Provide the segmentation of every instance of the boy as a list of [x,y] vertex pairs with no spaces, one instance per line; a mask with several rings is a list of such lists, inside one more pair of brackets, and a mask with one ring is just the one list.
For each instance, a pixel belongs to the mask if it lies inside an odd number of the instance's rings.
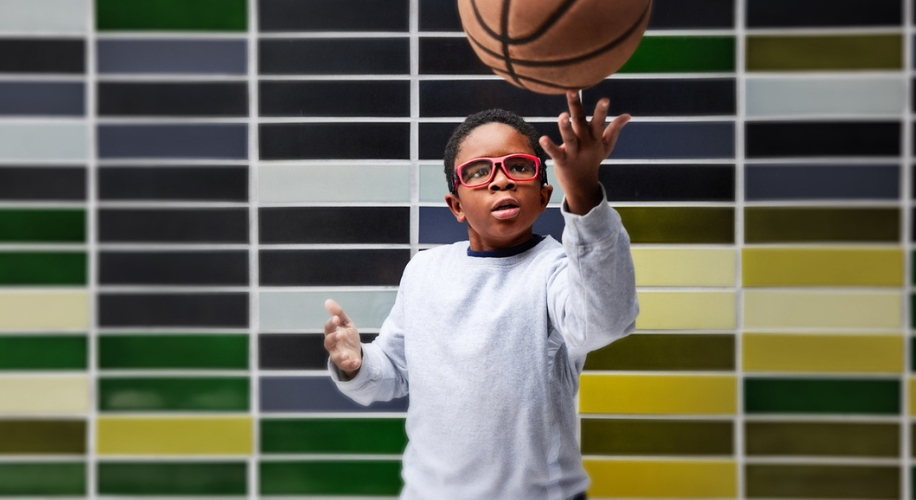
[[[410,394],[406,425],[409,442],[403,456],[403,499],[557,499],[582,499],[588,483],[576,440],[575,394],[586,354],[632,331],[638,311],[629,239],[617,213],[607,205],[598,177],[599,163],[610,153],[629,115],[622,115],[604,128],[609,101],[601,99],[589,124],[576,91],[568,91],[569,112],[558,117],[563,144],[558,146],[513,114],[497,110],[474,114],[456,129],[445,151],[445,171],[451,190],[445,200],[459,222],[467,222],[469,241],[420,251],[405,268],[395,303],[375,342],[361,345],[354,325],[335,301],[325,302],[331,317],[325,325],[325,346],[330,355],[329,368],[341,391],[362,405]],[[545,152],[553,158],[556,176],[565,193],[563,243],[533,234],[532,225],[548,204],[552,190],[544,173]]]

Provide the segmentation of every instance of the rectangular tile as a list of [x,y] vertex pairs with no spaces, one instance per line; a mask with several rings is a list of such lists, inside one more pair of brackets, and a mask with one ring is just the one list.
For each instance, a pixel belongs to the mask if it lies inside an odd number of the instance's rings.
[[301,292],[259,292],[259,314],[260,322],[259,329],[263,331],[277,330],[304,329],[320,331],[328,318],[328,314],[323,305],[326,299],[332,298],[339,303],[356,325],[363,329],[379,328],[389,313],[394,303],[396,291],[341,291],[327,292],[323,291]]
[[742,279],[744,286],[902,286],[904,279],[904,255],[902,249],[891,248],[784,248],[764,247],[764,248],[742,248]]
[[737,252],[731,249],[713,248],[661,248],[640,247],[631,249],[636,275],[637,286],[736,286],[736,268]]
[[735,7],[734,2],[727,0],[654,0],[652,17],[650,21],[649,28],[653,30],[660,29],[698,29],[733,28],[735,21]]
[[105,159],[199,159],[248,160],[248,132],[246,124],[143,124],[119,125],[99,125],[97,132],[98,156]]
[[80,82],[44,82],[40,81],[22,82],[0,82],[0,116],[72,116],[79,117],[85,115],[85,85]]
[[903,372],[904,340],[900,335],[874,335],[772,334],[744,333],[742,339],[742,368],[747,371],[756,372],[848,372],[871,373]]
[[775,207],[746,207],[744,212],[745,224],[745,243],[797,243],[820,242],[849,242],[862,243],[869,242],[898,243],[900,239],[900,209],[893,208]]
[[98,322],[101,327],[178,327],[247,328],[249,321],[249,303],[248,293],[228,292],[224,293],[164,293],[126,294],[102,293],[98,295]]
[[322,0],[258,0],[259,31],[265,32],[288,31],[314,31],[323,32],[327,31],[344,32],[348,31],[403,32],[408,31],[409,11],[409,2],[405,0],[337,0],[332,5]]
[[717,414],[734,414],[737,410],[737,381],[734,375],[655,375],[593,374],[589,373],[581,376],[579,411],[583,413],[712,415]]
[[851,414],[896,415],[901,411],[900,379],[812,378],[758,378],[746,377],[744,381],[744,412],[752,414],[781,413],[790,414]]
[[449,31],[458,32],[462,31],[460,19],[458,12],[457,3],[446,0],[420,0],[418,7],[419,29],[422,31]]
[[87,370],[89,357],[88,350],[88,338],[84,335],[1,335],[0,340],[0,370]]
[[261,244],[315,243],[409,243],[409,207],[277,207],[277,208],[259,208],[259,236]]
[[266,377],[262,376],[259,380],[259,410],[263,413],[305,412],[322,413],[363,413],[386,412],[406,412],[408,405],[408,397],[404,397],[382,402],[375,402],[367,406],[360,405],[340,392],[330,377],[323,374],[317,376],[283,377],[272,376]]
[[[397,460],[373,460],[369,461],[347,460],[335,460],[331,461],[260,461],[259,466],[259,494],[277,496],[310,495],[397,496],[403,486],[400,475],[401,463]],[[359,478],[358,482],[352,479]]]
[[329,453],[402,454],[407,443],[404,418],[307,418],[285,419],[268,418],[260,420],[260,433],[261,453],[287,454],[292,453]]
[[[420,207],[419,222],[419,240],[421,244],[429,243],[434,244],[450,243],[468,240],[467,223],[458,223],[448,207],[439,207]],[[538,217],[533,226],[533,233],[541,235],[549,235],[560,241],[565,223],[559,208],[550,207]]]
[[7,243],[84,243],[86,239],[86,214],[84,209],[31,209],[9,208],[0,210],[0,242]]
[[900,178],[900,167],[896,165],[823,165],[782,164],[778,165],[745,165],[745,200],[750,201],[811,200],[833,199],[840,200],[897,200],[901,193]]
[[900,134],[901,126],[900,121],[838,122],[811,121],[807,122],[749,122],[745,124],[746,141],[745,150],[747,158],[875,156],[899,156],[901,152]]
[[913,399],[916,394],[916,380],[912,376],[907,379],[908,401],[909,401],[907,411],[910,416],[916,416],[916,400]]
[[245,370],[249,369],[249,340],[247,334],[181,334],[175,335],[153,334],[132,334],[128,335],[100,335],[97,341],[99,369],[127,370],[131,369],[146,370],[154,369]]
[[795,291],[744,290],[744,304],[743,327],[747,329],[764,328],[842,328],[846,329],[867,328],[901,328],[903,296],[898,292]]
[[249,238],[248,215],[248,208],[196,209],[174,209],[98,209],[98,240],[103,242],[140,243],[248,243]]
[[171,0],[96,0],[95,14],[97,31],[194,31],[243,32],[247,31],[247,4],[245,0],[185,0],[178,2]]
[[86,168],[82,167],[26,167],[10,166],[0,168],[0,200],[7,201],[83,201],[87,199]]
[[679,165],[635,164],[617,164],[613,165],[601,165],[599,173],[599,181],[605,186],[608,201],[735,201],[735,167],[731,165],[708,165],[686,164]]
[[261,286],[397,286],[405,266],[410,259],[410,249],[388,250],[260,250],[259,255],[259,282]]
[[903,49],[902,36],[897,34],[833,35],[800,35],[792,36],[782,35],[748,35],[746,39],[746,71],[838,71],[861,70],[899,70],[903,68]]
[[[28,38],[5,38],[0,40],[0,53],[4,53],[4,58],[0,62],[0,73],[68,74],[84,74],[86,70],[86,52],[84,39],[64,38],[57,39],[45,38],[40,39]],[[42,15],[35,18],[48,19]]]
[[587,473],[592,477],[592,484],[587,492],[590,497],[612,497],[635,498],[643,497],[668,498],[735,498],[738,494],[737,464],[730,460],[617,460],[585,459],[583,463]]
[[734,451],[733,435],[734,435],[733,423],[729,421],[690,421],[638,419],[612,419],[582,418],[581,423],[581,450],[584,455],[680,455],[685,456],[720,455],[732,455]]
[[49,285],[65,286],[70,285],[88,285],[87,276],[88,259],[85,252],[10,252],[0,251],[0,286]]
[[850,499],[868,498],[873,499],[896,499],[901,497],[901,471],[899,466],[869,465],[799,465],[754,464],[745,466],[745,483],[746,493],[749,498],[817,498]]
[[788,116],[870,114],[897,114],[905,107],[906,97],[906,87],[905,82],[895,78],[880,77],[864,78],[814,78],[807,76],[803,78],[748,78],[745,83],[746,112],[748,116]]
[[100,200],[111,201],[222,201],[247,202],[249,197],[248,190],[249,170],[247,166],[198,166],[110,167],[104,166],[97,169],[97,195]]
[[327,159],[351,160],[356,159],[409,159],[410,127],[407,123],[284,123],[280,124],[259,124],[260,160]]
[[[88,159],[87,146],[87,125],[79,123],[0,123],[0,160],[72,161]],[[0,53],[4,53],[2,43],[0,43]]]
[[248,95],[248,85],[244,82],[193,82],[171,83],[99,82],[97,86],[97,116],[136,116],[217,117],[249,117]]
[[393,74],[408,75],[410,71],[410,54],[408,38],[358,38],[310,39],[261,39],[258,44],[258,62],[260,75],[340,75],[345,74],[368,75],[386,75]]
[[[263,334],[258,335],[258,365],[261,370],[323,370],[327,369],[328,354],[324,346],[324,333],[288,334]],[[367,343],[372,342],[378,334],[360,333],[361,342]]]
[[[466,38],[421,36],[419,40],[419,52],[418,69],[420,75],[491,75],[492,71],[479,59]],[[429,11],[430,2],[426,2],[421,8],[421,27],[424,21],[423,14]],[[457,29],[461,31],[460,20]],[[454,10],[454,5],[448,7]],[[445,5],[440,7],[446,9]],[[457,20],[457,12],[455,14]]]
[[[259,200],[260,204],[275,203],[335,202],[342,203],[365,202],[410,202],[410,167],[406,163],[402,165],[336,165],[332,170],[324,166],[263,164],[259,166],[258,177]],[[337,189],[342,185],[348,186],[345,190]]]
[[87,495],[87,474],[84,462],[70,462],[47,462],[15,463],[0,463],[0,495],[13,497],[36,496],[56,496],[74,497]]
[[[90,319],[90,298],[87,290],[76,290],[72,291],[36,291],[22,292],[0,291],[0,330],[47,330],[76,329],[85,330],[89,327]],[[48,311],[54,311],[54,314],[47,314]]]
[[52,33],[85,33],[89,27],[87,21],[89,0],[0,0],[0,32],[13,32],[20,33],[24,32],[45,34]]
[[99,462],[97,472],[98,494],[118,496],[176,495],[199,496],[207,495],[222,496],[244,496],[247,491],[247,464],[243,462]]
[[67,419],[2,419],[0,423],[0,455],[60,455],[85,454],[87,438],[87,420]]
[[585,371],[598,370],[625,371],[679,371],[696,370],[700,371],[735,370],[735,336],[730,334],[632,334],[604,347],[589,353],[584,366]]
[[869,4],[867,8],[862,4],[854,0],[748,0],[746,16],[748,28],[769,28],[847,26],[900,26],[902,22],[902,6],[900,0],[880,0]]
[[86,413],[90,412],[90,381],[87,375],[43,375],[0,375],[0,392],[3,396],[0,400],[0,413],[11,414],[63,414]]
[[284,117],[332,117],[410,117],[410,81],[264,81],[259,82],[259,116]]
[[735,329],[737,320],[736,305],[736,294],[730,291],[702,292],[688,291],[640,291],[638,295],[641,311],[636,321],[636,328],[645,330],[658,329]]
[[243,40],[169,39],[105,39],[96,41],[96,65],[98,74],[207,74],[246,75],[248,66],[247,42]]
[[[634,53],[617,72],[621,74],[634,73],[730,73],[735,72],[736,50],[735,36],[695,35],[666,35],[660,36],[651,34],[644,37]],[[656,7],[650,22],[650,30],[653,20],[658,19],[658,11]],[[706,10],[705,6],[696,9],[698,14]],[[686,7],[690,2],[679,2]],[[659,5],[657,0],[654,4]]]
[[629,234],[633,243],[646,243],[669,244],[683,243],[704,244],[734,244],[734,209],[723,207],[616,207],[623,221],[624,226]]
[[155,251],[151,252],[119,251],[103,251],[98,253],[98,283],[104,285],[183,285],[206,286],[247,286],[249,282],[249,257],[246,249],[236,251]]
[[104,377],[98,379],[97,399],[99,412],[247,412],[249,408],[249,377]]
[[900,453],[900,425],[896,423],[797,422],[762,422],[746,422],[744,431],[745,441],[745,453],[750,456],[849,457],[898,458]]
[[99,455],[246,455],[252,453],[252,420],[250,416],[224,417],[213,416],[203,417],[118,417],[100,416],[97,420],[96,450]]

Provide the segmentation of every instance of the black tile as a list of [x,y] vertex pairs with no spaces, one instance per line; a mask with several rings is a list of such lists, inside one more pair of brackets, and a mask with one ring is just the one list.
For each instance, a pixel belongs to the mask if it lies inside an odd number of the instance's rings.
[[304,412],[321,413],[331,412],[336,413],[405,412],[409,404],[408,396],[386,401],[378,401],[366,406],[360,405],[339,391],[330,377],[325,374],[315,376],[307,376],[261,377],[259,381],[260,412]]
[[98,125],[97,130],[98,154],[100,158],[111,159],[121,158],[140,159],[158,158],[179,159],[229,159],[248,160],[248,128],[246,123],[196,123],[194,124],[122,124]]
[[396,286],[410,257],[410,249],[399,250],[379,249],[381,250],[262,250],[259,255],[259,267],[260,285],[265,286]]
[[652,30],[667,29],[726,29],[733,28],[735,24],[735,0],[653,0],[653,10],[648,28]]
[[26,82],[0,82],[0,115],[15,116],[84,116],[86,112],[85,105],[85,87],[83,82],[51,82],[30,81]]
[[98,297],[98,319],[100,327],[203,327],[226,328],[247,328],[249,323],[249,299],[247,293],[219,293],[181,294],[177,293],[161,294],[128,294],[100,293]]
[[331,123],[287,124],[260,124],[260,159],[267,160],[310,159],[409,159],[410,125],[406,123]]
[[331,2],[324,0],[259,0],[258,7],[259,31],[319,31],[323,32],[334,31],[397,31],[406,32],[409,28],[409,2],[405,0],[335,0]]
[[759,122],[746,124],[746,157],[751,158],[786,157],[842,156],[897,156],[901,155],[900,134],[901,123],[897,122]]
[[259,71],[260,75],[305,74],[309,75],[332,74],[402,74],[406,75],[410,73],[410,59],[409,40],[405,38],[360,38],[356,39],[265,39],[259,40]]
[[811,165],[783,164],[781,165],[746,165],[745,170],[745,199],[749,201],[808,200],[834,199],[839,200],[896,200],[900,195],[900,168],[896,165]]
[[259,236],[261,244],[315,243],[409,243],[410,211],[408,207],[297,207],[293,208],[259,208]]
[[903,3],[899,0],[872,0],[868,2],[857,0],[748,0],[746,14],[748,28],[807,27],[844,26],[898,26],[902,25]]
[[[263,370],[322,370],[327,368],[328,354],[324,347],[324,334],[259,334],[258,341],[259,368]],[[360,334],[361,341],[367,343],[372,342],[378,334]]]
[[105,285],[232,285],[245,286],[249,284],[248,251],[171,252],[173,251],[142,252],[102,251],[99,258],[99,283]]
[[604,165],[600,167],[599,178],[606,190],[608,201],[735,201],[735,167],[731,165],[663,165],[652,164],[636,165]]
[[[419,220],[419,244],[446,244],[468,240],[467,223],[459,223],[447,207],[420,207]],[[560,241],[565,223],[559,208],[549,208],[539,216],[533,227],[534,234],[549,235]]]
[[456,75],[472,74],[483,75],[493,75],[492,70],[486,66],[474,52],[466,38],[444,37],[420,37],[419,42],[419,74]]
[[100,200],[146,200],[191,201],[232,201],[243,202],[248,200],[248,166],[208,166],[204,167],[192,166],[168,167],[100,167],[98,171],[98,195]]
[[241,82],[173,83],[140,83],[107,82],[98,84],[98,115],[103,116],[211,116],[244,117],[249,116],[247,83]]
[[259,85],[259,116],[381,117],[410,117],[410,81],[320,81],[314,82],[262,81]]
[[420,0],[418,8],[419,14],[419,31],[444,31],[461,32],[462,28],[456,0]]
[[248,208],[228,208],[226,209],[99,209],[98,214],[98,237],[100,242],[113,243],[117,242],[128,243],[158,242],[163,243],[249,243]]
[[462,118],[482,110],[493,108],[506,109],[522,116],[558,116],[566,107],[566,97],[561,95],[538,94],[512,85],[502,80],[455,80],[451,81],[420,81],[420,114],[424,117],[457,117]]
[[603,81],[583,93],[584,107],[590,113],[594,110],[595,104],[601,97],[608,97],[611,102],[609,114],[613,116],[624,113],[629,113],[640,116],[683,116],[706,115],[735,115],[737,107],[736,82],[734,78],[712,78],[708,79],[611,79]]
[[81,39],[0,39],[0,64],[0,73],[53,73],[74,74],[85,73],[85,41]]
[[11,167],[0,167],[0,200],[17,201],[82,201],[87,199],[86,172],[85,167]]

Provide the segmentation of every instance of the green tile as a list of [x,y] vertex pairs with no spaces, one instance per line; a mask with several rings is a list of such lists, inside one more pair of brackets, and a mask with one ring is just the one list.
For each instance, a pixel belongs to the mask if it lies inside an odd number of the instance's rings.
[[128,30],[151,31],[227,31],[242,32],[247,31],[247,0],[96,0],[96,23],[98,31],[117,31]]
[[731,455],[734,449],[733,442],[733,423],[728,421],[700,421],[605,419],[582,418],[581,423],[581,444],[583,454],[592,455]]
[[0,252],[0,285],[87,285],[87,258],[85,252]]
[[744,382],[744,410],[749,413],[876,414],[899,414],[901,410],[900,391],[900,381],[895,379],[842,379],[836,378],[814,379],[764,378],[747,378]]
[[830,242],[900,242],[900,210],[896,208],[823,208],[775,207],[745,207],[745,242],[750,243]]
[[830,71],[861,70],[899,70],[903,68],[903,37],[898,34],[872,34],[868,35],[824,35],[802,36],[770,35],[749,35],[746,39],[746,67],[748,71],[802,71],[821,70]]
[[747,498],[788,498],[849,499],[900,499],[901,470],[899,466],[819,465],[794,464],[790,465],[773,465],[758,464],[745,466],[745,484]]
[[745,422],[745,451],[746,455],[767,456],[801,456],[898,458],[900,451],[900,425],[895,423],[846,423],[824,422]]
[[217,463],[195,462],[116,462],[103,462],[98,464],[98,493],[102,495],[138,495],[142,496],[159,495],[207,495],[231,496],[247,495],[247,464],[243,462],[221,462]]
[[624,65],[619,69],[617,73],[658,73],[735,72],[735,39],[731,36],[645,36],[634,53]]
[[374,461],[347,461],[305,461],[285,462],[263,461],[259,464],[260,476],[260,495],[382,495],[397,496],[403,486],[400,474],[401,461],[384,460]]
[[588,354],[584,370],[735,370],[735,336],[730,334],[633,334]]
[[86,241],[86,219],[84,210],[76,209],[0,209],[0,242],[69,243],[82,243]]
[[249,336],[242,334],[156,334],[144,335],[103,335],[99,337],[99,368],[107,369],[249,369]]
[[34,335],[28,336],[22,335],[0,336],[0,370],[86,370],[88,363],[88,343],[85,335]]
[[83,496],[87,495],[85,463],[80,462],[42,462],[38,463],[0,463],[0,496],[15,496],[19,497],[28,496]]
[[86,420],[57,420],[43,419],[39,420],[17,419],[0,420],[0,455],[7,454],[22,454],[31,455],[54,454],[86,454],[87,428]]
[[402,454],[407,442],[404,418],[383,418],[338,418],[332,419],[316,418],[314,419],[266,419],[260,421],[260,432],[261,452],[266,453],[356,453],[379,454]]
[[735,239],[734,226],[734,208],[700,207],[618,207],[618,211],[633,243],[656,243],[663,244],[686,243],[709,244],[722,243],[733,244]]
[[207,378],[177,377],[167,378],[100,378],[99,383],[98,401],[100,411],[249,411],[249,381],[247,377],[211,377]]

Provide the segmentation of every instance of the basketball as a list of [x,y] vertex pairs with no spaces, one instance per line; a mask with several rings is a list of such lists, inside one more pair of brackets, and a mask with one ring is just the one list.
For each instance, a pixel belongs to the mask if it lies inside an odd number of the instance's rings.
[[458,0],[459,13],[463,28],[472,47],[480,59],[498,75],[517,86],[544,94],[559,94],[568,89],[583,89],[594,85],[619,69],[635,51],[648,25],[652,0]]

